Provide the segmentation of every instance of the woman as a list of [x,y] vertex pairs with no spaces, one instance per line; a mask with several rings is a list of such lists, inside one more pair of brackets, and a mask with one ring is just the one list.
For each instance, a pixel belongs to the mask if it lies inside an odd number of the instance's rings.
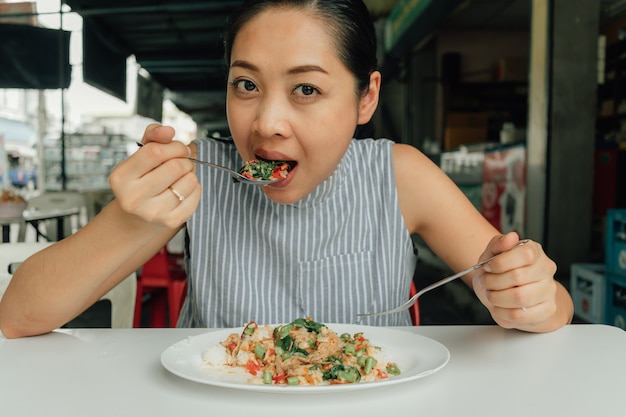
[[[187,261],[189,291],[178,326],[232,327],[252,320],[265,323],[287,322],[305,314],[321,322],[353,322],[378,325],[410,325],[408,312],[362,319],[355,314],[391,308],[405,301],[417,259],[409,235],[418,233],[435,253],[454,270],[461,270],[489,256],[510,250],[518,241],[516,233],[501,235],[474,208],[449,179],[418,150],[386,140],[352,140],[356,126],[369,122],[377,106],[382,75],[377,71],[375,31],[362,0],[255,0],[246,2],[231,18],[225,37],[226,60],[228,64],[227,113],[233,141],[197,140],[188,147],[172,140],[175,131],[167,126],[149,125],[142,140],[145,146],[117,167],[109,178],[116,199],[79,232],[32,257],[19,268],[0,305],[0,329],[8,338],[45,333],[76,316],[153,255],[186,223],[188,236]],[[553,277],[556,267],[537,243],[530,242],[498,257],[485,267],[463,278],[500,326],[536,332],[551,331],[571,321],[573,310],[570,296]],[[236,168],[251,159],[284,160],[292,167],[286,179],[265,187],[235,183],[225,173],[194,165],[185,158],[191,156]]]

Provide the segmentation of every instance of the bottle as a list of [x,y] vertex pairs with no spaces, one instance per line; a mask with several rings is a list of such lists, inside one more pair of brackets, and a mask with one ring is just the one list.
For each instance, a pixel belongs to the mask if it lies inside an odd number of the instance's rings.
[[508,123],[504,123],[502,128],[500,132],[500,143],[503,144],[509,144],[514,142],[515,140],[515,125],[512,123],[506,122]]

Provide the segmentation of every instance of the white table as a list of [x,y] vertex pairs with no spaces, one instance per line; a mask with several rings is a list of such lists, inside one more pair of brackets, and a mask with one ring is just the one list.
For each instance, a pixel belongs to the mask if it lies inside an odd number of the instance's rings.
[[[61,240],[66,237],[65,234],[65,219],[74,216],[78,216],[80,213],[80,207],[71,207],[73,208],[34,210],[27,210],[23,212],[23,218],[25,222],[30,224],[36,229],[36,240],[38,241],[40,236],[48,241],[55,240]],[[40,231],[39,224],[48,220],[56,220],[57,224],[56,239],[51,239]],[[21,235],[20,238],[23,242],[23,238]]]
[[18,242],[24,242],[26,233],[25,228],[28,223],[36,230],[36,241],[41,237],[49,241],[52,240],[40,231],[39,227],[40,223],[49,220],[56,220],[57,225],[56,230],[56,240],[62,240],[65,236],[65,220],[80,215],[80,207],[71,207],[73,208],[59,209],[31,210],[27,210],[23,212],[22,217],[9,218],[5,217],[0,218],[0,224],[2,227],[2,242],[6,243],[10,242],[10,228],[12,224],[19,224],[20,228],[18,238]]
[[378,388],[331,394],[293,395],[260,393],[214,387],[185,380],[169,373],[160,363],[160,353],[173,343],[207,330],[199,329],[136,329],[116,330],[104,329],[61,331],[38,337],[13,340],[0,339],[0,414],[10,416],[163,416],[255,416],[278,415],[309,416],[371,416],[412,415],[428,417],[483,416],[512,417],[565,416],[569,417],[620,416],[626,413],[623,382],[626,375],[626,332],[614,327],[599,325],[571,325],[550,334],[529,334],[505,330],[495,326],[424,326],[404,329],[441,341],[451,352],[450,362],[439,372],[415,381]]

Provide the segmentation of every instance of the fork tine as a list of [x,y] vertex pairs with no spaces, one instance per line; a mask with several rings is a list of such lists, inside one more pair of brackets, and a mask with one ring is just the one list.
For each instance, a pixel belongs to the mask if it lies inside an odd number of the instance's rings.
[[415,296],[407,302],[397,307],[392,309],[374,313],[361,313],[355,314],[359,317],[362,317],[375,316],[392,314],[394,313],[403,311],[411,307],[417,299],[413,300]]

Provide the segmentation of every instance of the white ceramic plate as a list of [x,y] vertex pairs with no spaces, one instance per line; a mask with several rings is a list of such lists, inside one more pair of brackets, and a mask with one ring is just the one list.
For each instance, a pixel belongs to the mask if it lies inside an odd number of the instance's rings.
[[245,390],[281,393],[322,393],[373,388],[411,381],[427,376],[439,370],[448,363],[450,356],[448,349],[439,342],[423,336],[393,328],[338,324],[326,324],[329,328],[339,334],[346,333],[354,334],[360,332],[374,345],[382,347],[385,356],[397,363],[401,371],[400,375],[378,381],[350,384],[342,384],[323,386],[296,386],[253,384],[248,382],[249,375],[242,370],[225,369],[207,365],[202,361],[202,355],[209,346],[220,344],[230,333],[241,333],[244,328],[223,329],[187,338],[168,347],[161,355],[162,365],[175,375],[196,382],[218,386]]

